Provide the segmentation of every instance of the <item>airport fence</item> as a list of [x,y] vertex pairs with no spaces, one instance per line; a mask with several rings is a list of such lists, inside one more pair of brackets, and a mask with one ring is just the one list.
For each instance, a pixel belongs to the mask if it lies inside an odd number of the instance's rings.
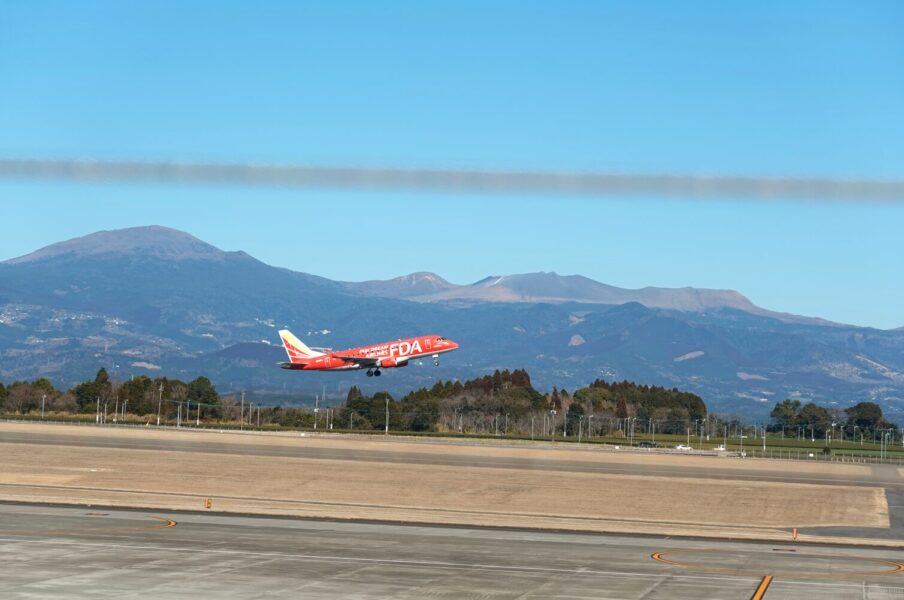
[[[859,451],[846,448],[816,447],[777,447],[769,448],[731,445],[727,448],[709,443],[689,449],[678,449],[670,445],[671,440],[655,447],[644,447],[639,444],[644,440],[629,440],[618,437],[603,437],[589,438],[537,436],[444,432],[389,431],[393,437],[475,440],[518,443],[550,443],[558,446],[569,445],[582,448],[634,453],[705,456],[739,458],[858,464],[884,464],[904,466],[904,453],[898,448],[881,448]],[[86,426],[152,429],[156,428],[185,431],[200,430],[230,431],[262,434],[271,433],[307,433],[330,435],[382,436],[386,432],[375,430],[354,430],[335,428],[290,427],[268,424],[258,426],[236,422],[211,422],[188,420],[181,423],[164,421],[158,426],[153,419],[138,417],[98,422],[95,415],[53,414],[42,418],[38,415],[7,415],[0,415],[4,422],[24,422]]]

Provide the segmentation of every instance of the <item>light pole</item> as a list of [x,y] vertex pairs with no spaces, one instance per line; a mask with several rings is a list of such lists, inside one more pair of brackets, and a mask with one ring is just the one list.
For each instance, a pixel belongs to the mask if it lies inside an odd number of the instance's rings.
[[[388,395],[385,399],[385,424],[384,435],[388,435],[389,429],[389,398]],[[316,428],[316,421],[315,426]]]
[[158,390],[158,401],[157,422],[157,426],[160,426],[161,414],[162,400],[163,384],[161,383]]
[[41,418],[44,419],[45,413],[45,408],[46,394],[42,394],[42,403],[41,408],[42,406],[41,413]]
[[240,429],[243,430],[244,428],[244,407],[245,397],[245,393],[243,390],[241,397],[241,408],[240,425]]
[[555,417],[557,412],[555,409],[551,409],[553,410],[550,410],[551,418],[551,438],[554,442],[555,436]]

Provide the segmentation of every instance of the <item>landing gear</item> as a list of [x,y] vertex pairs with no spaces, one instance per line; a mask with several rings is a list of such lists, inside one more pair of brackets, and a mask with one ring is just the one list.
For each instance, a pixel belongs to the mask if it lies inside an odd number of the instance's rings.
[[434,354],[432,358],[433,358],[434,367],[435,366],[439,366],[439,356],[438,354]]
[[366,373],[366,374],[368,377],[372,377],[374,374],[373,370],[372,369],[368,369]]
[[373,372],[374,376],[381,376],[381,371],[378,369]]

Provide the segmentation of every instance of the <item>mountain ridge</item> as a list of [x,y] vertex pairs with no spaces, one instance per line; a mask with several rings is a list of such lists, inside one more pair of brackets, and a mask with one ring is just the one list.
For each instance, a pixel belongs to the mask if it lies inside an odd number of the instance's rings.
[[[691,304],[650,307],[632,300],[619,304],[599,303],[625,291],[584,277],[549,273],[497,276],[459,287],[432,273],[420,272],[385,281],[339,282],[266,264],[242,252],[225,252],[186,234],[162,227],[72,239],[0,264],[0,381],[46,376],[61,383],[85,380],[103,365],[116,377],[147,373],[189,378],[204,373],[223,390],[317,390],[326,383],[338,398],[352,384],[395,391],[431,385],[439,379],[470,378],[506,368],[526,368],[540,387],[577,387],[600,377],[677,387],[699,394],[715,409],[762,416],[770,401],[790,397],[820,401],[874,400],[882,403],[890,415],[904,414],[904,330],[888,331],[827,323],[804,317],[785,318],[755,306],[737,292],[716,290],[701,301],[694,288],[677,288]],[[463,349],[444,358],[438,370],[427,363],[389,372],[377,382],[362,379],[359,373],[289,373],[273,365],[283,357],[276,330],[287,326],[312,345],[341,348],[424,333],[442,333],[458,341]],[[497,295],[486,301],[482,289]],[[478,297],[461,299],[465,291]]]
[[730,289],[714,289],[693,287],[667,288],[654,286],[632,289],[609,285],[581,275],[560,275],[555,272],[538,272],[489,276],[471,284],[454,284],[434,272],[416,272],[385,280],[370,280],[359,282],[338,282],[307,273],[266,265],[243,251],[226,252],[186,232],[159,225],[150,225],[111,230],[104,230],[48,245],[28,254],[2,261],[0,265],[18,265],[59,261],[65,262],[99,256],[155,258],[175,261],[244,259],[254,261],[271,268],[332,282],[338,287],[354,294],[422,302],[583,303],[616,305],[634,301],[648,307],[693,312],[726,308],[792,321],[835,324],[824,319],[768,310],[757,306],[741,293]]
[[[579,303],[613,305],[635,302],[649,307],[692,312],[729,308],[791,322],[816,323],[827,325],[839,325],[825,319],[769,310],[756,305],[741,293],[730,289],[716,289],[691,287],[669,288],[650,286],[634,289],[612,286],[581,275],[560,275],[555,272],[540,272],[489,276],[470,284],[460,285],[454,284],[433,273],[420,272],[388,280],[376,280],[358,283],[346,282],[346,288],[361,294],[402,299],[418,302],[488,302],[511,303]],[[411,279],[416,277],[441,279],[442,285],[427,289],[406,285]]]
[[107,254],[150,254],[157,257],[175,260],[219,258],[227,253],[183,231],[157,225],[152,225],[110,230],[104,230],[48,245],[28,254],[9,259],[0,264],[18,265],[27,263],[57,260],[68,260]]

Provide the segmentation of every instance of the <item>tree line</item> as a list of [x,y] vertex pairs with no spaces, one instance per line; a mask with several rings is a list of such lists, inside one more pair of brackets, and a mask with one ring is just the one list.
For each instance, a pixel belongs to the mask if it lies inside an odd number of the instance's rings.
[[[534,388],[527,370],[497,370],[491,374],[464,381],[440,381],[431,386],[414,390],[397,399],[385,391],[368,396],[352,385],[342,406],[323,408],[318,414],[306,407],[276,407],[242,402],[236,395],[220,395],[208,377],[200,376],[188,382],[162,377],[137,376],[121,382],[112,380],[102,367],[94,378],[60,391],[46,378],[0,385],[0,411],[9,414],[50,413],[143,418],[148,422],[184,421],[247,424],[275,427],[352,429],[401,431],[550,436],[624,436],[635,433],[684,434],[691,431],[713,433],[740,426],[739,420],[725,420],[708,413],[704,400],[695,394],[674,388],[638,384],[630,381],[610,382],[598,379],[572,393],[555,387],[546,394]],[[822,437],[826,435],[872,438],[879,431],[897,428],[884,417],[878,404],[864,401],[841,411],[790,398],[774,405],[768,430],[795,436]]]
[[202,410],[206,419],[221,419],[224,415],[225,404],[208,377],[200,376],[189,382],[163,377],[153,379],[143,375],[121,382],[112,380],[105,368],[101,368],[93,380],[84,381],[67,390],[57,390],[46,377],[30,381],[16,381],[7,386],[0,382],[0,410],[6,413],[27,414],[37,411],[63,414],[124,415],[140,416],[155,415],[166,421],[179,417],[187,418],[188,412]]
[[138,376],[122,382],[113,381],[102,367],[93,378],[66,390],[57,390],[47,378],[15,382],[6,387],[0,382],[0,411],[25,415],[37,411],[64,414],[94,415],[99,421],[120,418],[143,418],[146,422],[200,421],[282,427],[383,430],[387,427],[394,431],[517,434],[542,436],[609,435],[627,431],[632,421],[657,419],[663,432],[683,432],[693,420],[706,414],[706,407],[700,397],[674,389],[623,382],[609,383],[599,380],[572,393],[555,388],[547,394],[534,388],[527,370],[497,370],[490,374],[464,381],[440,381],[430,387],[413,390],[396,400],[386,391],[368,396],[352,385],[341,407],[325,407],[318,414],[306,408],[246,404],[233,395],[221,396],[208,378],[201,376],[189,382],[163,377]]
[[[387,391],[367,396],[356,386],[351,387],[342,406],[325,408],[318,414],[305,407],[246,405],[233,395],[221,396],[208,378],[201,376],[187,382],[165,377],[152,378],[142,375],[117,383],[102,367],[93,378],[65,390],[56,389],[48,378],[0,384],[0,411],[7,414],[52,413],[104,416],[147,417],[147,422],[182,420],[297,428],[314,427],[359,430],[384,430],[388,424],[391,431],[489,433],[544,436],[591,435],[625,435],[630,432],[682,434],[705,426],[708,433],[740,427],[739,420],[727,420],[708,414],[702,397],[674,388],[638,384],[628,381],[610,382],[599,379],[571,393],[554,387],[548,394],[535,389],[525,369],[503,370],[465,381],[441,381],[428,388],[416,389],[395,400]],[[771,422],[766,429],[793,437],[874,438],[879,432],[897,429],[897,425],[887,420],[876,402],[861,402],[845,409],[827,407],[788,398],[776,404],[770,414]]]
[[626,435],[639,425],[644,432],[653,429],[665,433],[685,433],[696,421],[701,422],[708,414],[702,398],[691,393],[655,386],[641,385],[627,381],[611,383],[599,380],[572,392],[554,387],[550,393],[542,393],[534,388],[526,370],[496,370],[493,374],[465,381],[441,381],[431,387],[415,390],[397,400],[384,391],[367,397],[356,386],[351,389],[338,417],[344,428],[385,429],[388,414],[390,430],[529,435],[544,437],[575,436]]
[[898,426],[884,418],[880,405],[873,402],[861,402],[845,409],[823,407],[811,402],[806,404],[797,399],[786,399],[776,404],[770,414],[772,422],[769,428],[774,432],[780,431],[801,437],[820,438],[830,435],[837,437],[846,435],[854,441],[859,436],[872,439],[880,431],[896,430]]

